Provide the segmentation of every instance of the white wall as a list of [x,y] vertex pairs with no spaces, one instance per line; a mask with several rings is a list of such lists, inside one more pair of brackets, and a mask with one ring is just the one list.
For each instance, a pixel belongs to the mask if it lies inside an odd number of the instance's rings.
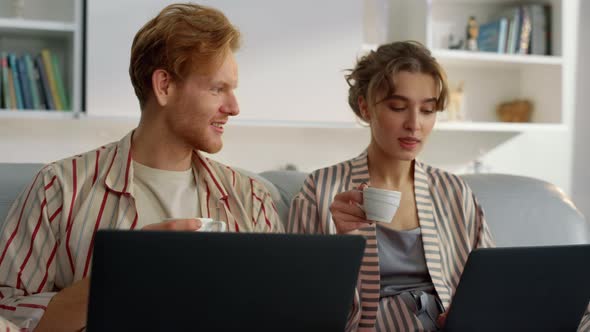
[[[335,0],[316,2],[309,0],[288,3],[266,0],[240,2],[229,0],[210,0],[226,11],[228,15],[244,32],[244,47],[238,57],[240,68],[240,87],[238,92],[242,108],[241,118],[251,118],[249,114],[278,114],[281,119],[301,120],[314,115],[316,121],[352,119],[352,113],[346,105],[346,88],[341,70],[352,66],[362,39],[360,0]],[[164,1],[160,0],[88,1],[96,11],[89,19],[110,21],[89,32],[89,44],[97,43],[103,47],[89,49],[89,76],[96,79],[87,85],[91,118],[80,120],[44,120],[0,118],[0,162],[47,162],[88,150],[119,138],[135,126],[137,118],[101,118],[96,116],[120,114],[136,117],[139,112],[127,75],[127,67],[131,35],[111,29],[120,21],[137,28],[148,16],[146,11],[154,14]],[[435,132],[422,156],[423,161],[457,172],[468,171],[471,162],[478,158],[482,160],[484,170],[533,176],[555,183],[571,194],[571,134],[566,131],[546,133],[491,133]],[[336,129],[229,126],[225,136],[225,148],[215,158],[227,163],[255,171],[274,169],[291,162],[306,172],[352,157],[363,151],[368,142],[367,129]],[[131,10],[140,2],[143,14]],[[319,14],[302,19],[315,9],[319,9]],[[261,151],[255,158],[251,156],[251,150]],[[118,33],[124,36],[123,41],[113,37]],[[574,92],[563,92],[566,99]],[[295,65],[300,58],[304,66]],[[324,40],[317,45],[316,39]]]
[[577,206],[586,217],[590,219],[590,112],[590,62],[587,60],[590,59],[590,22],[587,18],[590,14],[590,1],[582,1],[580,7],[579,33],[578,64],[577,80],[576,115],[574,133],[574,148],[572,182],[572,197]]
[[[223,0],[211,0],[198,2],[211,5],[223,11],[240,30],[243,37],[243,46],[237,54],[237,60],[240,65],[239,86],[236,92],[239,99],[242,113],[239,118],[249,120],[268,119],[293,121],[353,121],[352,113],[339,111],[346,108],[346,84],[343,78],[343,71],[353,65],[362,42],[362,27],[361,2],[356,0],[309,0],[287,1],[252,0],[245,1]],[[128,73],[131,42],[135,34],[147,20],[156,15],[165,5],[177,1],[163,0],[104,0],[88,2],[87,112],[94,116],[106,116],[137,115],[138,104],[130,84]]]

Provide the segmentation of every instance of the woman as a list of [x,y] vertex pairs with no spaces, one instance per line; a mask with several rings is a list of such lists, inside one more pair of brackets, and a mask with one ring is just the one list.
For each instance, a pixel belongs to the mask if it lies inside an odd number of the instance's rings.
[[[481,209],[469,187],[457,176],[416,161],[435,124],[437,112],[444,109],[447,101],[448,91],[445,73],[427,49],[417,42],[398,42],[382,46],[361,58],[346,78],[349,85],[349,105],[357,116],[368,124],[371,130],[371,140],[367,149],[356,158],[313,172],[306,180],[299,194],[292,202],[288,228],[290,232],[332,234],[362,234],[368,239],[354,302],[346,330],[409,331],[429,331],[437,329],[437,321],[448,308],[470,251],[476,248],[492,246],[493,242]],[[402,192],[398,210],[390,223],[367,221],[362,208],[362,193],[359,189],[365,185]]]

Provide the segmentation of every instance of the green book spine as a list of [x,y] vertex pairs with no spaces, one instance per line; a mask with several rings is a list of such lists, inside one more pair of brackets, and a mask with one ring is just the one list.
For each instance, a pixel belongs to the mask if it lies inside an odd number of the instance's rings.
[[54,75],[57,87],[59,97],[62,102],[62,106],[64,111],[71,111],[66,92],[64,88],[63,79],[61,73],[61,68],[59,65],[58,60],[56,55],[52,53],[51,55],[52,61],[52,66],[54,71]]
[[4,100],[4,109],[11,109],[16,106],[11,103],[10,85],[9,78],[9,73],[7,59],[7,54],[3,52],[0,55],[0,65],[2,68],[2,75],[3,79],[2,80],[3,86],[2,86],[4,93],[3,92]]
[[14,86],[15,100],[16,98],[15,108],[21,110],[25,108],[23,100],[24,98],[22,92],[22,83],[19,76],[18,71],[16,57],[14,53],[8,53],[8,64],[11,69],[13,88]]
[[51,52],[47,49],[43,49],[41,52],[42,59],[44,66],[45,71],[49,86],[49,91],[52,97],[54,104],[55,110],[63,110],[63,106],[57,90],[57,85],[55,80],[53,67],[51,57]]
[[18,110],[18,106],[17,102],[14,77],[11,67],[8,67],[8,74],[9,88],[10,100],[11,110]]
[[42,88],[42,91],[44,98],[47,110],[57,110],[55,107],[55,103],[52,95],[50,89],[49,82],[47,76],[45,67],[44,62],[41,55],[35,56],[35,62],[37,63],[37,67],[40,78],[40,84]]

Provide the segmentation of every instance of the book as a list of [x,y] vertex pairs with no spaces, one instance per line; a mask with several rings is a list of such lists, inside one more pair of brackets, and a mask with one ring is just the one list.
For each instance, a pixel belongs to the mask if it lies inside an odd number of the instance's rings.
[[43,82],[40,73],[39,67],[35,57],[31,55],[31,61],[33,66],[33,70],[35,81],[36,81],[39,94],[40,109],[49,110],[50,110],[50,108],[47,100],[45,94]]
[[46,70],[44,67],[44,63],[40,54],[35,57],[35,62],[37,66],[40,78],[43,94],[46,104],[48,110],[54,110],[56,109],[50,89],[48,80],[46,74]]
[[553,54],[552,45],[552,12],[551,5],[545,5],[544,7],[546,23],[547,28],[546,31],[546,55],[551,55]]
[[9,86],[9,91],[11,110],[17,110],[17,102],[15,88],[14,80],[12,70],[9,65],[8,67],[7,65],[8,78]]
[[48,81],[50,92],[54,106],[56,110],[63,110],[63,106],[58,93],[57,88],[57,84],[54,76],[54,72],[52,64],[51,55],[50,51],[47,49],[43,49],[41,52],[42,61],[44,66],[45,71],[45,75]]
[[521,15],[520,7],[510,7],[506,9],[501,13],[501,17],[506,17],[508,21],[507,38],[506,42],[505,53],[511,54],[515,54],[517,50],[520,29]]
[[5,108],[4,103],[4,91],[3,86],[4,86],[3,82],[4,82],[3,74],[4,70],[1,64],[1,52],[0,54],[0,109],[1,109]]
[[52,63],[52,67],[54,71],[54,75],[56,82],[57,92],[62,104],[63,110],[67,110],[67,111],[71,110],[68,103],[66,91],[65,91],[59,63],[56,54],[51,54]]
[[520,33],[520,37],[518,47],[518,52],[516,53],[523,54],[528,54],[531,52],[529,51],[531,32],[531,14],[529,6],[521,6],[521,14],[522,12],[521,19],[522,19]]
[[500,18],[500,28],[498,46],[498,52],[501,53],[506,53],[506,47],[508,30],[509,20],[508,18]]
[[504,53],[505,51],[506,36],[507,24],[507,19],[503,17],[496,20],[480,25],[479,29],[478,42],[478,50],[485,52]]
[[34,109],[32,97],[30,84],[26,70],[24,61],[22,57],[15,57],[15,61],[17,65],[19,80],[21,84],[22,93],[23,101],[23,109],[29,110]]
[[10,88],[9,75],[7,61],[7,54],[3,52],[0,55],[0,65],[2,68],[2,80],[3,86],[1,87],[3,91],[4,100],[3,104],[5,109],[12,109],[13,105],[11,101]]
[[13,84],[16,103],[16,107],[15,108],[20,110],[24,109],[23,97],[22,93],[21,84],[19,77],[17,65],[16,60],[16,56],[12,53],[8,53],[8,62],[10,68],[10,72],[12,77],[12,84]]
[[545,6],[540,4],[533,4],[529,6],[531,17],[531,32],[529,53],[532,54],[543,55],[547,54],[547,29],[551,29],[547,24]]
[[31,93],[32,98],[33,102],[33,108],[37,110],[45,109],[43,108],[41,101],[39,87],[39,79],[38,74],[32,60],[31,56],[28,53],[23,56],[23,60],[27,69],[28,79],[30,83]]

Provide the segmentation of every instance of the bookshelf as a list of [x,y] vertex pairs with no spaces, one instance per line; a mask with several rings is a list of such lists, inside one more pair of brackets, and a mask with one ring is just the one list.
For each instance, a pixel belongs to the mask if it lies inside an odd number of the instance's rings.
[[[569,95],[575,84],[570,78],[573,74],[570,68],[570,56],[563,46],[564,35],[569,28],[564,16],[572,11],[563,0],[519,1],[496,0],[382,0],[388,9],[389,15],[384,19],[388,28],[384,40],[377,42],[413,39],[423,42],[447,71],[451,89],[463,81],[464,89],[463,109],[467,121],[459,122],[448,122],[438,121],[437,130],[454,131],[516,132],[562,131],[570,125],[573,109]],[[551,12],[548,29],[551,41],[552,54],[515,54],[449,49],[452,43],[456,44],[459,38],[465,39],[468,17],[474,16],[480,26],[505,16],[517,6],[527,6],[538,3],[551,6]],[[533,111],[530,123],[504,123],[499,121],[496,115],[496,107],[501,103],[519,99],[527,99],[533,103]],[[377,48],[377,44],[373,42],[361,46],[366,51]],[[452,34],[454,41],[448,40]]]
[[[5,54],[13,53],[18,61],[22,61],[25,69],[24,77],[30,77],[26,82],[19,81],[21,88],[21,100],[20,105],[8,104],[3,100],[0,104],[0,118],[75,118],[81,113],[82,79],[83,25],[83,10],[84,0],[21,0],[22,9],[17,10],[14,0],[0,0],[0,52]],[[61,95],[59,90],[51,91],[49,85],[44,86],[41,80],[35,81],[36,74],[28,75],[28,71],[32,68],[32,72],[39,72],[39,65],[35,58],[44,49],[49,50],[51,65],[56,64],[56,69],[51,72],[56,85],[61,80]],[[53,98],[59,98],[61,107],[57,110],[56,100],[52,100],[53,106],[48,106],[47,95],[44,90],[46,88]],[[31,67],[27,66],[24,57],[25,53],[31,57]],[[33,102],[32,88],[37,90],[37,100]],[[23,84],[27,84],[28,96],[24,92]],[[49,72],[45,71],[46,79],[49,79]],[[1,92],[4,99],[5,91]]]

